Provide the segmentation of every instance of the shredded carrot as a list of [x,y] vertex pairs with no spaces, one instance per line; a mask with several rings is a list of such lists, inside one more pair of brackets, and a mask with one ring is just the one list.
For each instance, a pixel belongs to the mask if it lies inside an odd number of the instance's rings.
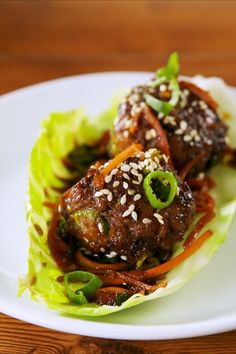
[[58,204],[48,201],[44,201],[43,204],[43,206],[47,207],[51,209],[54,209],[57,205]]
[[213,210],[211,210],[202,216],[196,224],[191,232],[185,241],[183,246],[186,248],[190,247],[191,245],[197,237],[200,232],[204,226],[214,218],[215,214]]
[[169,157],[169,164],[172,168],[173,166],[173,165],[171,157],[170,149],[166,134],[165,130],[162,127],[159,121],[153,114],[150,108],[146,107],[145,106],[144,113],[144,117],[146,120],[155,130],[157,134],[157,138],[159,138],[159,147],[162,153]]
[[197,156],[193,159],[187,162],[181,170],[179,174],[180,178],[184,181],[187,176],[190,172],[193,167],[199,158],[200,157],[199,155]]
[[143,146],[140,144],[134,144],[124,150],[119,154],[113,158],[111,162],[101,171],[101,173],[103,176],[104,177],[110,173],[113,169],[119,166],[122,162],[126,160],[130,157],[134,155],[135,153],[143,150]]
[[142,279],[149,279],[154,278],[167,272],[171,270],[180,264],[184,261],[200,248],[203,244],[213,233],[210,229],[206,231],[186,249],[181,253],[172,259],[160,265],[158,265],[145,271],[133,271],[132,273],[133,275],[137,274],[137,278]]
[[87,269],[93,269],[97,270],[101,269],[116,270],[124,270],[128,268],[127,264],[125,263],[117,263],[113,264],[105,263],[101,263],[95,262],[91,260],[86,257],[79,251],[76,253],[76,257],[80,264]]
[[181,81],[179,82],[181,90],[182,89],[188,89],[205,102],[207,103],[210,108],[212,108],[213,111],[216,111],[218,105],[209,94],[207,91],[203,90],[199,87],[193,83],[185,81]]

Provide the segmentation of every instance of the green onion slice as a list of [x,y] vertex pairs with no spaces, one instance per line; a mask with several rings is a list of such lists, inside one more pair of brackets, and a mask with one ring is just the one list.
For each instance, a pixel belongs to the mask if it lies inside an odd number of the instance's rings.
[[159,86],[163,83],[168,83],[171,91],[171,97],[169,101],[163,101],[147,93],[145,96],[146,103],[153,109],[157,112],[162,112],[165,116],[169,114],[172,109],[176,106],[179,100],[180,96],[180,90],[178,82],[176,77],[177,77],[179,71],[179,67],[178,54],[175,52],[171,54],[166,67],[160,68],[156,73],[157,79],[154,81],[152,86],[155,87]]
[[[145,178],[143,184],[144,189],[147,197],[149,201],[153,208],[159,209],[163,209],[169,206],[172,202],[177,192],[178,187],[178,183],[176,178],[173,173],[165,171],[155,171],[148,174]],[[155,180],[159,183],[159,187],[155,194],[152,184]]]
[[[87,301],[87,297],[89,297],[93,296],[97,289],[101,287],[102,283],[102,282],[98,277],[91,273],[83,271],[74,271],[72,272],[66,273],[64,277],[64,283],[66,291],[68,297],[73,303],[80,304],[85,304],[89,301]],[[79,289],[75,290],[74,291],[71,287],[71,283],[80,282],[79,281],[87,284],[81,286]]]

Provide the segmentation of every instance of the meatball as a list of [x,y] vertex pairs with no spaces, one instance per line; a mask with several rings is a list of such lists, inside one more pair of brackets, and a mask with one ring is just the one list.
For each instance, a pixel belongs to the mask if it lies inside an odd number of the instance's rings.
[[[91,166],[88,174],[62,196],[59,208],[60,216],[66,221],[68,237],[75,239],[78,247],[87,254],[107,260],[124,260],[134,267],[149,255],[158,255],[160,260],[164,260],[171,252],[176,241],[182,240],[184,234],[192,220],[195,209],[194,199],[189,188],[186,183],[181,181],[171,170],[167,162],[167,158],[156,149],[150,149],[145,152],[138,152],[115,168],[100,183],[101,172],[107,164]],[[143,186],[144,177],[154,171],[169,172],[177,182],[178,186],[172,202],[169,206],[158,210],[152,207]],[[161,194],[158,198],[163,198],[163,194],[168,193],[170,187],[165,179],[165,185],[155,186]]]
[[[212,99],[209,94],[190,82],[180,81],[179,84],[181,92],[180,100],[174,109],[166,116],[162,113],[157,114],[151,108],[147,108],[144,97],[147,93],[163,101],[168,101],[171,93],[168,88],[168,85],[163,84],[156,88],[148,85],[134,87],[120,106],[118,116],[115,122],[113,138],[113,153],[117,153],[134,142],[140,143],[147,149],[156,147],[162,151],[162,144],[163,136],[160,136],[160,130],[163,130],[168,144],[174,167],[179,171],[191,161],[193,161],[193,165],[192,174],[197,173],[204,170],[219,160],[222,156],[226,148],[225,137],[227,129],[225,125],[220,119],[216,111],[217,105]],[[150,111],[154,119],[150,120],[147,116],[147,109]],[[160,129],[153,124],[157,120],[156,125],[159,124]]]

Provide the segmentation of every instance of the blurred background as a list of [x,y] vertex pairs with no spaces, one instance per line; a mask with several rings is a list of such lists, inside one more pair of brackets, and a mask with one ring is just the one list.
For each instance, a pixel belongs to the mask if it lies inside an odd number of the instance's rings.
[[82,73],[101,71],[126,70],[154,70],[163,63],[170,52],[176,50],[180,53],[182,73],[190,75],[200,73],[209,76],[222,76],[229,84],[236,85],[236,1],[118,1],[69,1],[23,0],[9,1],[0,0],[0,94],[27,85],[55,78]]

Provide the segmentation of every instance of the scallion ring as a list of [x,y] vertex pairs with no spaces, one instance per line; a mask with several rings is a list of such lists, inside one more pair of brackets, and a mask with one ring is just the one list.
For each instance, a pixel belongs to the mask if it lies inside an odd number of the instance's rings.
[[[87,302],[87,297],[89,297],[93,296],[97,289],[101,287],[102,283],[102,282],[98,277],[91,273],[83,271],[75,271],[67,273],[66,273],[64,277],[64,283],[66,291],[68,297],[73,303],[80,304],[86,304]],[[77,281],[86,282],[86,284],[77,290],[73,290],[70,285],[72,283],[79,282]]]
[[[176,178],[173,173],[166,171],[156,171],[149,173],[145,178],[143,184],[144,189],[147,197],[149,201],[153,208],[158,209],[163,209],[169,206],[172,202],[177,192],[178,187],[178,183]],[[155,192],[155,191],[152,186],[152,182],[154,181],[156,180],[161,183],[161,184],[163,188]],[[166,188],[165,181],[169,182],[168,183],[168,190],[166,194]]]

